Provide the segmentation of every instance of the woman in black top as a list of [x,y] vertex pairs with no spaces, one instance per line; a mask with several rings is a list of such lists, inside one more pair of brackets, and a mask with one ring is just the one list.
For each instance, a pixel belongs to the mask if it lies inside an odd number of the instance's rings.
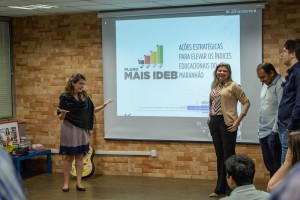
[[59,107],[57,113],[62,122],[60,138],[60,153],[65,155],[65,160],[63,169],[64,175],[64,184],[62,189],[65,193],[69,191],[69,177],[70,171],[72,167],[72,163],[75,156],[75,165],[77,177],[77,183],[76,188],[80,191],[85,191],[85,189],[81,182],[82,177],[83,165],[83,154],[88,152],[89,150],[88,132],[93,129],[94,114],[104,108],[108,104],[112,102],[111,98],[102,105],[97,107],[96,108],[84,89],[86,81],[85,77],[79,73],[75,73],[69,79],[65,88],[65,92],[60,95],[59,102]]

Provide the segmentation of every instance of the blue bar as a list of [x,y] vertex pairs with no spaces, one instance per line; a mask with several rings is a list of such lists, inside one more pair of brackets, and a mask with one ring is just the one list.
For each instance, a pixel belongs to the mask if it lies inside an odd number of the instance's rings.
[[187,106],[187,110],[209,110],[209,106],[205,105],[207,106]]

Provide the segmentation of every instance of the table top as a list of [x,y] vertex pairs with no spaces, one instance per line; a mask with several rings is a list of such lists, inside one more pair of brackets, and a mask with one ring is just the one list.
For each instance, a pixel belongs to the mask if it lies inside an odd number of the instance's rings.
[[45,150],[35,151],[30,151],[27,155],[19,156],[13,156],[14,161],[16,159],[22,160],[34,157],[41,155],[45,155],[50,154],[51,156],[51,149],[43,149]]

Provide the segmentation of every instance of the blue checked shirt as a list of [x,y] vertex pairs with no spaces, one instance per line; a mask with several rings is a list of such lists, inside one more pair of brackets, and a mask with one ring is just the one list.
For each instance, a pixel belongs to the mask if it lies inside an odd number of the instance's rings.
[[260,102],[261,102],[260,106],[259,117],[259,138],[263,138],[272,133],[270,132],[278,133],[277,117],[278,109],[282,96],[283,92],[283,88],[282,84],[285,82],[284,78],[280,75],[278,74],[277,76],[270,85],[263,84],[261,91],[260,98]]

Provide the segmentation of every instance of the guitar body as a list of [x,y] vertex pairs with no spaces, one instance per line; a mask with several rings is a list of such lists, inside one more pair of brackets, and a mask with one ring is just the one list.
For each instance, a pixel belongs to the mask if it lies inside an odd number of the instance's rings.
[[[83,157],[83,167],[82,178],[85,178],[93,175],[95,170],[94,166],[93,159],[95,153],[93,148],[90,145],[89,147],[89,151]],[[72,167],[70,173],[72,176],[76,176],[77,174],[76,172],[75,161],[76,163],[75,158],[72,163]]]

